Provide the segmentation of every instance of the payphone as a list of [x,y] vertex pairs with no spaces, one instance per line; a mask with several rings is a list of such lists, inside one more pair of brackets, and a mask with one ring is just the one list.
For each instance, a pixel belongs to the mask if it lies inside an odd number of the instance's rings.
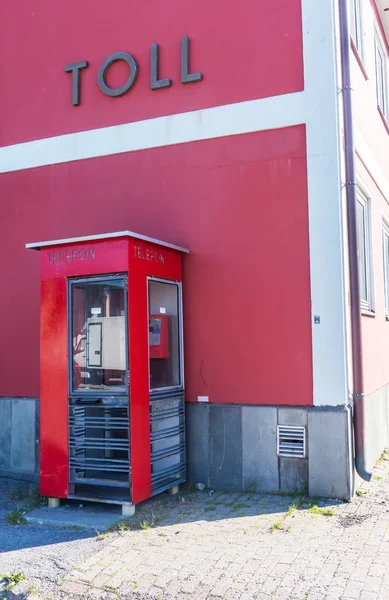
[[41,451],[40,482],[41,494],[49,497],[49,503],[54,507],[62,497],[121,504],[125,515],[133,514],[135,504],[165,490],[176,490],[186,477],[182,309],[182,256],[188,250],[127,231],[117,233],[27,244],[27,248],[40,249],[41,279],[41,322],[40,332],[41,416],[40,439]]

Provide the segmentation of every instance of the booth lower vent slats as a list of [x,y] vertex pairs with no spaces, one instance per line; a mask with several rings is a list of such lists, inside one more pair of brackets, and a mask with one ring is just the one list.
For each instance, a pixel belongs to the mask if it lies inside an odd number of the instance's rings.
[[72,495],[79,496],[105,497],[108,493],[105,488],[125,488],[122,492],[126,500],[130,500],[130,489],[131,473],[129,451],[129,421],[128,402],[119,400],[113,404],[106,405],[103,400],[88,401],[71,399],[69,403],[69,482]]
[[181,483],[185,481],[186,475],[185,428],[184,394],[182,389],[174,392],[152,392],[150,398],[150,425],[151,447],[151,462],[152,494],[154,495]]

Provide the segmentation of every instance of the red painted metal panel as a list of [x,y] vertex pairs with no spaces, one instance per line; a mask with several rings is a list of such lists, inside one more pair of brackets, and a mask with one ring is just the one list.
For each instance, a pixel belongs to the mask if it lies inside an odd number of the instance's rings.
[[[187,400],[195,401],[198,395],[208,395],[211,401],[262,404],[312,404],[312,360],[307,188],[305,129],[301,126],[120,155],[4,175],[0,179],[0,195],[13,201],[3,203],[0,236],[9,259],[2,263],[2,274],[13,292],[0,297],[2,375],[0,389],[2,395],[38,396],[38,364],[34,360],[38,346],[38,253],[24,250],[25,242],[129,229],[191,249],[190,256],[184,256],[184,302]],[[24,310],[27,296],[30,310]],[[21,364],[25,377],[19,376]]]
[[41,476],[41,493],[47,496],[66,497],[68,493],[68,329],[67,306],[67,277],[72,276],[87,276],[128,270],[128,240],[115,239],[114,241],[100,241],[43,248],[40,253],[41,269],[41,312],[40,329],[41,333],[40,378],[41,460],[40,464]]
[[130,361],[130,424],[131,446],[132,494],[133,503],[137,503],[151,496],[150,418],[148,376],[148,333],[147,292],[146,278],[143,272],[139,271],[131,271],[129,285],[129,315],[130,349],[129,353]]
[[[252,0],[226,5],[224,0],[185,2],[180,0],[137,2],[118,0],[110,7],[105,2],[69,0],[65,3],[34,0],[33,6],[26,0],[16,2],[3,2],[0,29],[3,55],[7,57],[2,66],[3,80],[7,82],[7,93],[0,96],[0,145],[4,145],[61,134],[216,106],[303,90],[303,68],[301,0],[280,0],[276,2]],[[139,65],[139,74],[134,88],[126,95],[116,98],[106,97],[97,87],[97,74],[102,63],[112,52],[125,51],[133,54]],[[191,41],[191,71],[200,71],[205,75],[202,82],[184,85],[180,83],[180,38],[188,35]],[[81,106],[71,106],[71,75],[64,72],[64,65],[82,60],[89,60],[90,66],[81,73]],[[154,42],[160,45],[160,78],[172,78],[172,87],[151,91],[150,86],[150,47]],[[128,70],[125,64],[115,64],[109,72],[108,83],[112,86],[121,86],[128,78]]]
[[55,247],[43,247],[41,251],[41,274],[42,278],[72,277],[110,273],[124,272],[128,270],[128,241],[125,239],[115,239],[114,240],[87,242],[84,243],[60,245]]
[[182,280],[182,266],[181,253],[167,247],[158,246],[157,244],[150,243],[135,239],[130,238],[129,249],[129,261],[130,267],[133,272],[141,272],[150,276],[180,281]]
[[181,281],[182,274],[181,261],[181,255],[176,251],[136,240],[130,240],[129,249],[130,272],[129,281],[130,379],[130,412],[131,434],[131,458],[133,503],[137,503],[151,496],[150,420],[149,391],[149,364],[147,286],[147,275],[161,278]]
[[43,279],[41,283],[40,358],[40,374],[41,378],[40,399],[40,427],[41,449],[40,453],[41,487],[42,496],[60,497],[65,498],[68,492],[68,385],[67,374],[68,370],[67,323],[66,278]]

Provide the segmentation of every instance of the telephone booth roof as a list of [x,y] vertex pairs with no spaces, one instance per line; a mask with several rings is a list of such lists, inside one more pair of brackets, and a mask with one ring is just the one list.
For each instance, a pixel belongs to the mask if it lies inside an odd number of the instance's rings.
[[126,237],[141,240],[172,249],[184,253],[189,253],[188,249],[166,242],[162,241],[137,233],[126,230],[126,231],[107,233],[86,236],[39,242],[35,242],[26,244],[26,249],[32,249],[39,250],[43,247],[47,247],[77,243],[82,242],[101,240],[106,240]]

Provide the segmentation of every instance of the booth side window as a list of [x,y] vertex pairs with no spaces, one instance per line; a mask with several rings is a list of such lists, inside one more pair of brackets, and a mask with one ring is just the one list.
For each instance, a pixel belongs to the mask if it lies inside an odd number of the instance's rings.
[[149,350],[150,372],[150,389],[154,390],[162,388],[175,387],[182,384],[181,371],[180,314],[180,289],[178,284],[163,282],[155,280],[149,280],[148,285],[149,311]]
[[126,389],[126,365],[127,361],[126,342],[127,336],[125,302],[125,280],[121,278],[114,279],[110,278],[103,279],[84,281],[75,281],[70,283],[70,303],[72,362],[72,379],[70,388],[72,392],[92,393],[98,391],[112,393],[124,393]]

